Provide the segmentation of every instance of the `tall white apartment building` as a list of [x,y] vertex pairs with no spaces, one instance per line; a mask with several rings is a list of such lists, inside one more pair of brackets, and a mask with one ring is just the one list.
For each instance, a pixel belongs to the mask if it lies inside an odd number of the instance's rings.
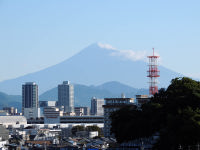
[[58,85],[58,105],[61,109],[62,106],[64,108],[64,112],[69,113],[73,113],[74,111],[74,86],[72,84],[71,85],[69,81],[63,81],[63,83]]

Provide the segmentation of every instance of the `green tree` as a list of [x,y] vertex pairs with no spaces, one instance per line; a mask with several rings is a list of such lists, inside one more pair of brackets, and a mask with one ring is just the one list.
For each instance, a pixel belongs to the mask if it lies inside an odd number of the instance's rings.
[[200,140],[200,82],[193,80],[189,78],[184,77],[182,78],[176,78],[171,81],[171,83],[167,89],[160,89],[159,92],[152,97],[150,102],[147,103],[142,106],[142,109],[138,110],[137,108],[129,106],[113,113],[111,116],[112,122],[112,126],[111,130],[115,135],[118,141],[118,142],[122,142],[141,138],[150,137],[156,133],[160,133],[160,137],[159,141],[155,144],[155,149],[170,150],[177,149],[179,144],[185,146],[197,144]]

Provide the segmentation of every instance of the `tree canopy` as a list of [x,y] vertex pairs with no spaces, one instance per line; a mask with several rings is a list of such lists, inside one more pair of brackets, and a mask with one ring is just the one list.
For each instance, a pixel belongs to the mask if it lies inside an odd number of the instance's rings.
[[150,137],[156,133],[159,133],[160,138],[154,146],[155,149],[160,149],[164,150],[177,149],[179,145],[186,146],[190,145],[194,145],[200,142],[200,82],[191,79],[186,77],[181,78],[176,78],[171,81],[171,83],[167,89],[160,89],[159,92],[154,95],[148,103],[142,105],[142,109],[138,109],[133,106],[128,106],[119,110],[111,114],[112,124],[111,130],[115,135],[118,142],[123,142],[136,139]]

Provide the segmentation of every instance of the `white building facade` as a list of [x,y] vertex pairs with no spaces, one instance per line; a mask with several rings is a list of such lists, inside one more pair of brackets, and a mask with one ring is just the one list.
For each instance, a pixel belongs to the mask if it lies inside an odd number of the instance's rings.
[[27,119],[36,118],[40,118],[41,117],[40,114],[40,108],[24,108],[24,115]]
[[7,127],[10,125],[10,126],[21,125],[26,125],[27,123],[27,119],[23,116],[0,116],[0,124],[1,124]]

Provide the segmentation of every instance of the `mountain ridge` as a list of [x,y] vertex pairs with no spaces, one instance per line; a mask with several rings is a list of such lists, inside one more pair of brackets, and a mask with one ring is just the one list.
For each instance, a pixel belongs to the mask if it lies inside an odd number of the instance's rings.
[[[90,106],[90,101],[92,97],[100,98],[101,99],[115,97],[121,97],[122,92],[127,97],[135,97],[135,95],[142,94],[148,94],[148,89],[140,89],[134,88],[116,81],[110,81],[112,82],[107,82],[101,85],[95,86],[89,86],[78,84],[74,84],[74,93],[75,105],[78,106]],[[40,95],[40,100],[56,100],[57,102],[58,94],[57,96],[58,91],[57,87],[52,88],[54,89],[49,90],[44,93]],[[113,88],[110,88],[111,87]]]
[[[121,83],[114,81],[110,81],[112,82],[108,82],[101,85],[95,86],[90,86],[78,84],[74,84],[75,106],[90,106],[90,101],[92,97],[101,98],[116,97],[120,97],[122,92],[123,93],[124,93],[126,97],[135,97],[135,95],[140,94],[148,94],[148,89],[137,89]],[[20,112],[22,104],[22,96],[20,95],[9,95],[5,93],[1,92],[0,93],[0,109],[2,109],[4,107],[17,107]],[[57,87],[52,88],[52,89],[45,92],[39,96],[39,101],[48,100],[58,101],[57,100],[58,96],[57,95]]]
[[[13,79],[0,82],[0,91],[5,92],[11,94],[21,94],[21,86],[24,82],[28,82],[33,81],[37,83],[39,87],[39,93],[41,94],[50,89],[51,89],[66,80],[70,80],[74,83],[79,83],[85,85],[99,85],[106,82],[112,81],[116,81],[138,88],[146,88],[148,87],[147,71],[147,63],[141,60],[135,60],[125,59],[126,53],[125,55],[125,51],[121,51],[111,48],[105,46],[103,47],[96,44],[92,44],[81,51],[75,55],[57,64],[36,72],[32,73]],[[172,78],[181,76],[180,74],[161,66],[159,67],[161,74],[159,87],[167,87],[169,84]]]

